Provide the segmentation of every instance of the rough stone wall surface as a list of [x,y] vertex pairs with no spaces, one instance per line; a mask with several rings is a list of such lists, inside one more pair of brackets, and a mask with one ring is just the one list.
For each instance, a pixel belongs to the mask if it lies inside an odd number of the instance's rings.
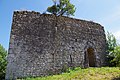
[[15,78],[13,79],[20,78],[30,76],[44,76],[52,74],[56,74],[60,73],[69,67],[85,67],[86,64],[89,64],[85,62],[85,53],[89,47],[94,49],[95,62],[95,66],[97,67],[103,66],[105,61],[105,53],[106,41],[104,31],[104,29],[100,24],[89,21],[82,20],[65,17],[60,16],[58,17],[53,15],[45,14],[41,14],[37,12],[23,11],[15,11],[13,17],[12,29],[11,32],[9,50],[8,59],[8,63],[6,73],[6,79]]

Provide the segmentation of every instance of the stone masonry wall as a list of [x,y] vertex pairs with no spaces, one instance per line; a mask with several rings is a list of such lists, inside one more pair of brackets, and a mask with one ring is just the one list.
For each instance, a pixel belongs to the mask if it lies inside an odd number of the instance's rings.
[[65,17],[60,16],[58,17],[54,15],[45,14],[41,14],[37,12],[23,11],[15,11],[13,16],[13,20],[11,33],[10,40],[9,51],[8,58],[8,62],[6,74],[6,79],[15,78],[13,79],[20,78],[30,76],[43,76],[60,73],[69,67],[85,67],[86,63],[85,62],[85,53],[89,47],[94,49],[95,61],[95,66],[97,67],[103,66],[105,61],[105,49],[106,41],[103,27],[100,24],[89,21],[82,20]]

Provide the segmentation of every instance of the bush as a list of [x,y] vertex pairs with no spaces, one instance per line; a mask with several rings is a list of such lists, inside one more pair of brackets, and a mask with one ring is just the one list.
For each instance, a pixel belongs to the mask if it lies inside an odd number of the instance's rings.
[[5,48],[3,48],[3,47],[0,43],[0,79],[4,79],[5,78],[5,74],[7,62],[6,58],[7,54],[7,50],[6,52]]

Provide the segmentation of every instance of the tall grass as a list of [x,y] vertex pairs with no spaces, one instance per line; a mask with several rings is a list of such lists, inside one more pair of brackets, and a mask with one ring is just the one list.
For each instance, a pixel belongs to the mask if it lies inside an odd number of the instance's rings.
[[32,78],[20,79],[23,80],[111,80],[115,78],[119,78],[118,77],[120,78],[120,68],[118,67],[102,67],[100,68],[88,68],[86,69],[76,68],[73,70],[69,69],[69,71],[65,73],[59,74],[61,75],[56,75],[44,77],[40,77]]

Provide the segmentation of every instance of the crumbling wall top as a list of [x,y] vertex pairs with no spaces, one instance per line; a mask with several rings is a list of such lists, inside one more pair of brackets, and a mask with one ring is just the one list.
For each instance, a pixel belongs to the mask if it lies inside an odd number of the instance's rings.
[[35,15],[40,16],[44,16],[42,15],[51,17],[55,18],[53,17],[58,17],[62,19],[62,18],[67,19],[69,19],[70,22],[71,20],[75,22],[79,22],[89,24],[87,25],[92,25],[90,24],[95,25],[96,25],[97,28],[99,25],[99,29],[100,27],[103,28],[103,26],[98,23],[94,22],[95,21],[90,21],[78,19],[70,17],[64,16],[57,16],[50,14],[41,14],[40,12],[30,11],[26,10],[28,11],[21,11],[23,10],[20,11],[16,10],[18,11],[14,11],[14,13],[13,17],[17,17],[15,16],[20,15],[22,16],[23,15],[34,16]]

